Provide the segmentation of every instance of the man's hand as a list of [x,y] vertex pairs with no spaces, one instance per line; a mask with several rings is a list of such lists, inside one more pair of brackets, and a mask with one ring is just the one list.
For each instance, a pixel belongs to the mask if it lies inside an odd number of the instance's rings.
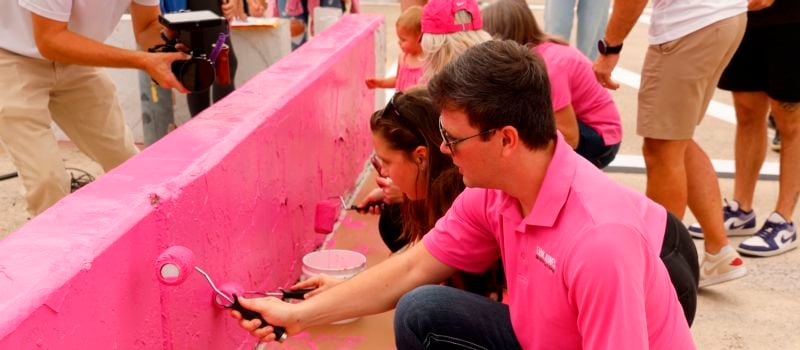
[[618,62],[619,58],[619,54],[604,55],[600,54],[594,63],[593,70],[599,83],[604,87],[608,89],[614,90],[618,89],[620,85],[611,79],[611,74]]
[[283,326],[289,336],[296,334],[302,330],[300,326],[291,322],[295,317],[292,316],[295,305],[281,301],[273,297],[249,299],[239,297],[238,300],[244,308],[257,312],[271,325],[260,329],[261,321],[257,319],[249,320],[243,319],[238,311],[232,309],[231,314],[235,319],[239,320],[240,326],[246,330],[252,335],[262,341],[267,342],[276,341],[273,326]]
[[774,2],[774,0],[749,0],[748,3],[748,11],[758,11],[766,8],[771,6]]
[[172,62],[179,60],[185,60],[190,58],[190,56],[183,53],[175,52],[170,53],[146,53],[143,62],[143,69],[163,88],[175,88],[180,92],[185,94],[189,92],[177,79],[174,75],[171,69]]

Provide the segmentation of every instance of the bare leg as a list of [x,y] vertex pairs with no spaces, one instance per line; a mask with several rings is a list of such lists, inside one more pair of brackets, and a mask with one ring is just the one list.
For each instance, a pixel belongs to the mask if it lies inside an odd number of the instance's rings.
[[800,103],[786,103],[770,100],[777,127],[780,132],[782,139],[782,146],[780,156],[780,187],[776,211],[788,221],[792,222],[792,216],[800,194]]
[[722,205],[721,195],[717,175],[707,154],[691,139],[686,151],[686,165],[688,192],[688,204],[703,230],[705,242],[705,251],[711,254],[717,254],[721,248],[729,244],[723,224],[723,218],[720,212]]
[[768,96],[762,92],[733,92],[733,97],[737,120],[735,147],[735,177],[733,198],[740,204],[740,209],[744,211],[751,211],[754,193],[760,170],[766,155],[767,127],[765,121],[769,106]]
[[684,216],[687,203],[687,175],[685,165],[686,148],[689,140],[664,140],[644,138],[643,153],[646,165],[647,178],[646,195],[653,200],[663,206],[681,220]]

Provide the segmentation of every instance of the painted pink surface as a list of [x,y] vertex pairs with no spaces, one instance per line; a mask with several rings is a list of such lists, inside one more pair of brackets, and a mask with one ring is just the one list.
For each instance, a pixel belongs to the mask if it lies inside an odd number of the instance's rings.
[[313,232],[313,208],[318,199],[351,191],[371,148],[367,120],[374,107],[374,94],[363,85],[364,78],[375,74],[375,32],[383,21],[379,16],[346,16],[328,30],[248,82],[245,86],[113,171],[65,199],[0,243],[0,349],[60,348],[69,349],[137,348],[142,349],[222,349],[251,348],[255,340],[241,330],[227,312],[211,304],[211,289],[201,275],[193,271],[181,285],[168,286],[160,284],[153,269],[158,256],[169,246],[182,245],[194,252],[194,261],[216,280],[238,282],[247,290],[271,290],[290,285],[299,276],[301,257],[322,243],[324,237]]

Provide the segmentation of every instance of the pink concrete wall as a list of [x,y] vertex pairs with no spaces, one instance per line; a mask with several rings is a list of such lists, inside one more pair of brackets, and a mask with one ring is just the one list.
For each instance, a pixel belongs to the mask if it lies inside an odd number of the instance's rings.
[[364,88],[364,78],[375,74],[375,34],[383,19],[372,16],[346,16],[338,24],[256,77],[233,94],[126,163],[61,202],[0,243],[0,349],[108,349],[112,348],[169,349],[218,349],[251,348],[254,340],[239,328],[226,312],[211,305],[211,289],[196,271],[184,283],[174,287],[159,285],[154,272],[154,260],[170,245],[182,245],[194,250],[195,264],[206,270],[218,284],[233,280],[252,290],[271,290],[291,284],[300,274],[299,258],[319,245],[323,237],[313,232],[313,212],[316,201],[352,190],[371,149],[367,119],[374,108],[374,93]]

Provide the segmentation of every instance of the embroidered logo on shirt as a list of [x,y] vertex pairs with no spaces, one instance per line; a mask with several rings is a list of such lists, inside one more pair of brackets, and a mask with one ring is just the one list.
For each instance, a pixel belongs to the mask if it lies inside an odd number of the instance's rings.
[[541,247],[537,246],[536,251],[536,258],[541,262],[553,272],[555,272],[556,266],[556,259],[544,251]]

